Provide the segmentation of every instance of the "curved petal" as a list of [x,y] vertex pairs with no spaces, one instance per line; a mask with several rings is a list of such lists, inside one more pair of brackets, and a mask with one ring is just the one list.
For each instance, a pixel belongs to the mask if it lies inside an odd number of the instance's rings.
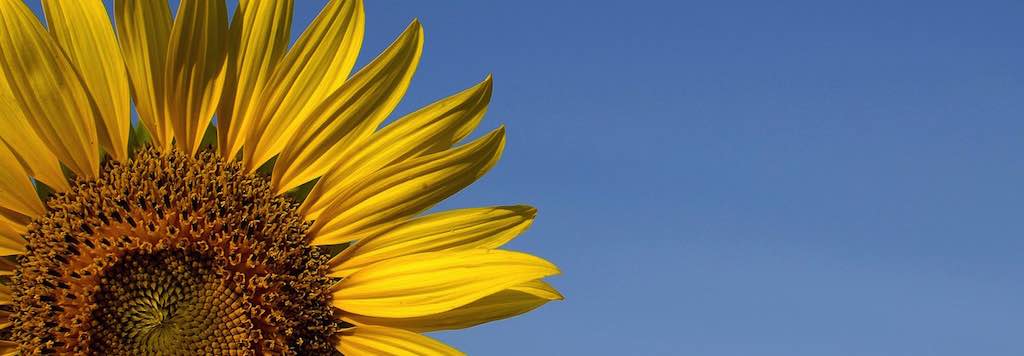
[[263,89],[267,84],[274,69],[287,49],[294,1],[264,1],[242,0],[236,9],[229,32],[229,57],[224,89],[217,114],[218,146],[222,157],[230,159],[235,157],[241,149],[247,134],[250,112]]
[[15,342],[7,340],[0,340],[0,355],[4,356],[11,355],[15,355],[19,353],[19,349],[20,345]]
[[0,276],[9,276],[14,274],[14,270],[16,269],[17,265],[15,262],[7,258],[0,258]]
[[500,291],[523,283],[559,273],[556,266],[540,258],[522,253],[498,250],[478,250],[431,252],[404,256],[381,262],[359,270],[334,286],[332,294],[332,304],[345,312],[375,317],[398,318],[417,317],[445,312],[465,305]]
[[40,200],[30,179],[28,173],[14,154],[6,144],[0,144],[0,207],[31,217],[37,217],[45,214],[45,208]]
[[307,116],[298,118],[291,124],[304,129],[296,131],[281,152],[274,168],[271,183],[277,193],[284,192],[319,177],[337,162],[346,158],[346,152],[370,135],[392,111],[406,91],[419,60],[423,42],[422,27],[415,20],[390,47],[328,97]]
[[141,121],[151,136],[154,146],[163,151],[170,149],[173,138],[173,133],[170,121],[163,114],[164,77],[168,44],[172,24],[172,20],[168,2],[164,0],[115,0],[115,9],[114,14],[119,42],[129,77],[136,110]]
[[510,288],[485,297],[461,307],[442,313],[411,318],[386,318],[370,317],[353,314],[343,315],[342,320],[357,325],[377,325],[398,328],[415,332],[427,332],[445,330],[463,329],[489,322],[513,317],[533,310],[553,300],[563,300],[562,294],[543,281],[535,280],[522,285]]
[[484,81],[471,88],[427,106],[397,120],[376,133],[364,142],[360,142],[358,149],[350,151],[346,157],[341,159],[321,177],[303,202],[300,211],[308,220],[315,220],[333,199],[360,180],[386,166],[424,155],[438,152],[448,149],[471,133],[483,117],[492,93],[492,81],[489,75]]
[[548,300],[563,300],[565,297],[552,286],[541,280],[535,280],[509,288],[511,290],[529,294],[541,298]]
[[4,311],[0,311],[0,329],[4,329],[8,328],[11,324],[10,315],[11,317],[10,312]]
[[13,299],[12,291],[10,287],[4,284],[0,284],[0,305],[10,304]]
[[0,256],[20,255],[26,253],[26,240],[22,237],[27,231],[27,225],[30,220],[28,217],[6,210],[0,209]]
[[362,43],[364,18],[362,0],[331,0],[320,13],[281,61],[259,101],[259,110],[254,109],[257,114],[246,118],[252,121],[244,149],[244,161],[248,170],[253,171],[279,153],[290,138],[318,104],[343,84],[354,66],[359,47]]
[[536,214],[536,209],[528,206],[500,206],[494,207],[462,209],[433,214],[411,220],[375,236],[363,239],[336,256],[329,264],[331,277],[344,277],[365,266],[381,261],[410,254],[439,251],[457,251],[475,249],[491,249],[499,247],[512,239],[530,226]]
[[68,168],[81,177],[92,178],[98,176],[99,162],[94,104],[73,66],[35,16],[20,0],[0,0],[0,69],[5,77],[16,101],[36,133],[51,146],[51,150]]
[[373,356],[384,355],[411,356],[415,355],[430,356],[464,355],[461,352],[434,339],[413,332],[397,329],[372,326],[362,326],[349,329],[341,332],[336,348],[340,352],[347,356]]
[[165,75],[166,99],[164,107],[165,116],[171,119],[176,145],[183,151],[189,154],[195,153],[217,107],[223,87],[226,62],[227,21],[226,8],[223,1],[181,0],[170,35]]
[[0,119],[0,141],[7,145],[31,176],[47,185],[53,190],[63,192],[70,188],[66,178],[60,166],[60,162],[50,149],[48,145],[37,135],[29,124],[28,119],[17,105],[4,78],[0,74]]
[[[25,254],[27,250],[25,247],[27,243],[20,235],[12,235],[8,227],[4,226],[0,226],[0,256],[8,256]],[[16,241],[21,238],[21,242]]]
[[311,227],[312,244],[319,245],[335,244],[359,239],[390,228],[425,210],[469,185],[488,171],[497,161],[504,146],[504,128],[500,128],[479,139],[460,147],[410,160],[381,170],[370,176],[352,189],[350,194],[340,196]]
[[79,74],[96,105],[97,113],[97,132],[100,144],[114,159],[122,161],[128,159],[127,144],[131,120],[128,81],[123,59],[105,7],[100,0],[80,0],[76,1],[44,0],[43,5],[45,16],[51,33]]

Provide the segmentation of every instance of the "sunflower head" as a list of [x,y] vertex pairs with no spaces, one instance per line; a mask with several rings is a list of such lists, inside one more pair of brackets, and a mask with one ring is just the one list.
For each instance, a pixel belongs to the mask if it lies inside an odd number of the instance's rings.
[[[536,209],[519,205],[472,208],[425,214],[434,205],[471,184],[495,164],[505,144],[503,127],[461,145],[481,121],[491,94],[491,78],[406,115],[379,129],[403,96],[418,63],[423,43],[422,27],[416,20],[378,57],[350,77],[362,40],[364,15],[361,1],[332,0],[290,47],[291,1],[241,1],[229,23],[225,4],[218,1],[182,0],[174,15],[165,1],[114,1],[112,25],[100,0],[70,1],[44,0],[45,27],[20,0],[0,1],[0,131],[0,352],[135,355],[192,354],[457,354],[456,350],[420,334],[424,332],[464,328],[524,313],[562,296],[541,279],[559,272],[553,264],[531,255],[497,249],[531,225]],[[138,123],[132,124],[131,107],[138,112]]]
[[79,353],[146,354],[163,350],[184,350],[190,353],[233,353],[249,349],[258,341],[263,352],[282,353],[292,345],[296,351],[321,352],[333,349],[330,338],[341,326],[333,320],[328,289],[332,283],[326,275],[326,257],[304,239],[308,225],[296,212],[297,205],[287,198],[273,195],[266,180],[253,174],[243,174],[239,163],[221,161],[208,152],[194,159],[175,151],[163,155],[147,148],[125,163],[108,161],[98,179],[76,181],[68,191],[49,198],[47,214],[29,227],[27,253],[20,259],[12,283],[14,294],[13,337],[16,342],[44,352],[59,349]]

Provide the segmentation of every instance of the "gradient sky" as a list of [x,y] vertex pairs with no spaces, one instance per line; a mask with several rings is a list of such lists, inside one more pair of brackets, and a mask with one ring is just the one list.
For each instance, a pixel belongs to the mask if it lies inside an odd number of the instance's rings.
[[[442,208],[530,202],[541,211],[534,227],[509,246],[555,261],[565,273],[551,280],[568,298],[529,314],[469,330],[434,334],[439,338],[474,355],[841,355],[1023,355],[1020,331],[1024,328],[1024,136],[1024,2],[1016,1],[592,1],[410,1],[366,0],[366,36],[360,64],[377,54],[415,17],[426,29],[425,55],[398,115],[465,88],[493,73],[496,87],[490,109],[478,135],[501,124],[508,125],[508,144],[501,163],[477,184],[443,204]],[[297,1],[295,35],[318,11],[323,1]]]

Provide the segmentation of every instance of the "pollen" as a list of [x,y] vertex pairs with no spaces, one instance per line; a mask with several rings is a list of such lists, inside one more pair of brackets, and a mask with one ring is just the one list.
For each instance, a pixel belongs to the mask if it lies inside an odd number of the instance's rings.
[[308,243],[308,224],[296,213],[297,203],[273,194],[265,177],[243,173],[239,165],[202,152],[195,159],[177,152],[161,153],[146,148],[126,162],[108,161],[97,180],[77,180],[66,193],[57,193],[48,200],[48,213],[29,227],[27,253],[19,258],[13,281],[12,321],[20,327],[9,329],[4,336],[40,353],[134,355],[181,355],[336,354],[330,338],[342,328],[330,309],[330,278],[326,276],[326,256]]

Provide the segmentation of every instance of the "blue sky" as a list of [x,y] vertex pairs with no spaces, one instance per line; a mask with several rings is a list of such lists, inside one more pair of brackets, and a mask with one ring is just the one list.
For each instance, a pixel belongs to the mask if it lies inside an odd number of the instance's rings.
[[565,273],[553,281],[568,297],[521,318],[437,336],[473,354],[732,355],[1024,355],[1019,333],[1024,323],[1024,188],[1024,89],[1023,2],[863,1],[614,1],[427,2],[367,1],[367,51],[375,54],[414,16],[426,27],[426,45],[422,64],[405,103],[407,110],[472,83],[491,71],[495,76],[495,94],[485,127],[508,124],[509,144],[498,168],[446,206],[529,201],[541,210],[536,225],[512,246],[559,262]]
[[[436,334],[438,338],[476,355],[946,355],[1021,355],[1020,331],[1024,325],[1024,159],[1024,36],[1024,3],[1017,1],[556,1],[410,1],[366,0],[366,36],[360,64],[375,56],[415,17],[426,29],[425,51],[417,74],[398,115],[470,86],[493,72],[496,92],[481,131],[507,124],[509,137],[503,161],[487,176],[441,208],[530,202],[541,210],[534,227],[510,246],[558,262],[565,274],[551,280],[568,298],[524,316],[468,330]],[[298,1],[295,34],[314,16],[324,1]]]

